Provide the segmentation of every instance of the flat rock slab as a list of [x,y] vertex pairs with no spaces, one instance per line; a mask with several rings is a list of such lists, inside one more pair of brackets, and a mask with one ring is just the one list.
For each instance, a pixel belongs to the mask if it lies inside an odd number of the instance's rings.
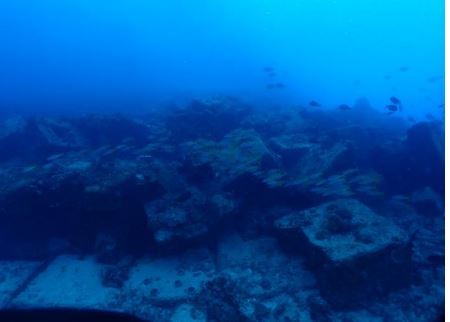
[[23,284],[39,266],[41,264],[38,262],[22,261],[5,261],[0,263],[0,308],[2,308],[10,302],[12,296],[21,288]]
[[[204,282],[214,276],[215,268],[210,251],[201,249],[187,252],[181,256],[152,258],[148,256],[137,261],[130,270],[129,277],[121,288],[107,287],[102,284],[102,271],[107,266],[97,263],[93,257],[80,258],[70,255],[59,256],[44,270],[28,283],[11,303],[11,306],[23,308],[70,307],[80,309],[94,308],[125,312],[150,320],[170,321],[173,314],[175,319],[180,316],[189,316],[192,321],[203,321],[204,317],[201,312],[183,304],[201,288]],[[3,276],[0,286],[0,304],[9,302],[11,296],[34,271],[40,263],[18,262],[0,263],[0,277]]]
[[139,260],[129,273],[129,278],[125,283],[121,291],[125,301],[135,298],[129,303],[148,303],[155,306],[166,307],[171,307],[186,300],[200,289],[204,283],[213,277],[215,273],[215,269],[211,255],[208,250],[194,250],[186,253],[182,256],[159,258],[146,257]]
[[101,282],[101,270],[102,266],[96,263],[93,257],[87,257],[82,259],[69,255],[65,255],[57,258],[40,274],[32,281],[23,292],[21,292],[13,302],[13,306],[24,307],[67,307],[80,308],[113,309],[112,305],[115,295],[118,291],[116,289],[104,287]]
[[284,293],[288,287],[294,285],[299,289],[306,289],[314,286],[316,282],[314,276],[304,268],[302,260],[297,257],[292,257],[284,253],[282,249],[280,248],[276,239],[268,237],[249,240],[244,240],[235,234],[227,237],[219,244],[218,257],[217,261],[220,271],[240,279],[242,283],[250,285],[247,289],[248,293],[254,296],[273,296],[273,294]]
[[[307,309],[298,305],[303,295],[316,288],[316,280],[313,274],[305,269],[303,262],[299,257],[293,257],[283,252],[276,239],[269,237],[245,240],[236,234],[228,236],[219,244],[218,255],[218,267],[221,272],[237,283],[239,290],[239,299],[241,313],[251,320],[284,321],[297,320]],[[257,315],[262,308],[268,312],[264,317]]]
[[192,306],[187,304],[183,304],[181,305],[175,309],[174,314],[170,317],[170,322],[181,322],[179,321],[188,322],[207,322],[207,318],[206,318],[205,314],[199,311]]

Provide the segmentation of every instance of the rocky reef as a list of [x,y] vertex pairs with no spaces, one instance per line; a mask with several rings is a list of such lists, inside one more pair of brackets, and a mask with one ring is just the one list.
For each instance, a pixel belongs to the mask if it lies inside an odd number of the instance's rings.
[[248,106],[235,98],[196,100],[186,107],[162,109],[144,117],[117,115],[93,115],[78,117],[12,118],[2,121],[0,133],[0,307],[56,307],[99,308],[130,313],[150,321],[433,321],[441,315],[444,302],[444,126],[437,122],[422,122],[409,126],[399,118],[383,115],[365,104],[348,111],[315,110],[299,107],[271,110]]

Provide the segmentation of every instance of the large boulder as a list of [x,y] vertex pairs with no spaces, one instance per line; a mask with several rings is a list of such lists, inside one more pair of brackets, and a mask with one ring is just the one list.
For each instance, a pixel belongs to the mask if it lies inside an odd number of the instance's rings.
[[444,129],[439,123],[433,122],[421,122],[412,126],[407,132],[406,139],[401,141],[399,139],[395,144],[386,140],[383,144],[374,148],[371,154],[371,166],[378,172],[384,176],[387,183],[386,187],[386,192],[392,194],[410,194],[427,186],[431,188],[437,193],[442,196],[444,195],[444,176],[445,172],[444,155]]
[[270,179],[273,172],[277,172],[279,164],[279,157],[269,149],[259,134],[253,130],[247,130],[240,129],[232,131],[228,134],[219,142],[201,139],[188,142],[182,146],[186,156],[194,166],[207,166],[212,169],[216,180],[226,184],[232,182],[241,176],[247,175],[257,178],[262,181],[266,181]]
[[143,146],[151,139],[155,129],[142,122],[118,115],[90,115],[78,118],[14,118],[8,119],[0,124],[0,151],[1,149],[0,161],[17,160],[23,162],[40,163],[45,162],[48,157],[55,154],[103,147],[107,150],[108,148],[132,144],[136,146]]
[[145,144],[153,129],[143,122],[118,114],[114,115],[107,115],[95,114],[73,119],[71,122],[78,132],[89,146],[97,147],[107,145],[121,145],[124,141],[133,143],[138,145]]
[[210,237],[212,233],[218,229],[221,222],[235,210],[235,203],[229,196],[222,194],[207,195],[194,188],[190,188],[182,194],[170,194],[162,198],[146,204],[145,209],[147,217],[147,225],[150,232],[156,245],[159,250],[183,250],[196,243],[203,242]]
[[407,284],[410,276],[411,248],[407,234],[387,219],[376,214],[369,208],[357,200],[351,199],[339,199],[302,211],[290,214],[281,218],[275,222],[275,228],[284,244],[288,245],[290,249],[305,255],[308,263],[318,273],[318,280],[322,295],[333,304],[342,307],[349,307],[360,304],[369,298],[383,295],[396,288]]
[[32,118],[28,119],[20,118],[13,118],[5,121],[1,125],[2,129],[0,133],[0,149],[2,152],[0,156],[0,161],[19,160],[22,162],[41,162],[50,155],[69,151],[83,146],[84,142],[71,123],[61,119],[39,118]]
[[444,136],[444,129],[439,123],[427,122],[422,122],[416,124],[408,130],[406,142],[407,164],[411,174],[408,181],[415,185],[420,184],[423,186],[429,186],[443,196],[444,190],[444,175],[445,167],[444,163],[445,157]]
[[8,247],[0,247],[0,257],[27,258],[41,258],[46,256],[49,241],[53,238],[65,238],[78,248],[85,250],[92,250],[99,232],[106,233],[113,238],[118,248],[125,252],[141,249],[148,244],[144,203],[160,196],[164,189],[158,182],[160,177],[151,161],[136,159],[132,155],[127,160],[123,155],[123,146],[106,150],[93,150],[88,154],[75,151],[55,155],[49,158],[44,166],[35,165],[18,167],[4,167],[0,173],[0,178],[3,183],[0,187],[0,202],[2,206],[0,213],[0,240],[3,245],[13,245]]
[[166,121],[166,127],[177,141],[186,141],[200,138],[216,140],[222,139],[224,135],[237,128],[239,128],[243,118],[249,114],[251,110],[249,106],[244,104],[233,98],[229,97],[212,97],[214,98],[200,100],[196,99],[186,108],[176,110],[169,114]]
[[429,186],[414,192],[411,197],[411,201],[417,210],[421,213],[427,216],[433,217],[438,216],[443,216],[445,211],[444,206],[444,198],[438,194],[432,189]]

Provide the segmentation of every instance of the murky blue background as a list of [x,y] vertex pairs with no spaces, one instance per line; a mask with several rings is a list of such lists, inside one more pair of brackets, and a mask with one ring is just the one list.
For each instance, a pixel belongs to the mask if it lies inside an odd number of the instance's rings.
[[[229,0],[225,1],[183,0],[154,1],[134,0],[43,0],[1,1],[0,9],[0,107],[3,111],[39,113],[45,111],[115,111],[125,109],[139,112],[163,102],[213,94],[230,94],[263,104],[306,105],[312,98],[331,108],[343,103],[352,104],[357,97],[366,96],[374,106],[384,109],[392,94],[402,99],[406,116],[423,117],[427,112],[438,118],[444,113],[437,106],[444,101],[444,0],[400,0],[302,0]],[[277,70],[277,79],[286,85],[285,90],[271,91],[266,89],[268,80],[262,70],[265,65]]]

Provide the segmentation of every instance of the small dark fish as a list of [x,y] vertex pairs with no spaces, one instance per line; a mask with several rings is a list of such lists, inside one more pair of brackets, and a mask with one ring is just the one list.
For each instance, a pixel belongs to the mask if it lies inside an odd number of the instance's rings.
[[416,123],[416,119],[412,117],[408,117],[408,121],[412,123]]
[[275,87],[279,89],[285,88],[285,85],[283,83],[279,82],[275,84]]
[[445,108],[445,104],[443,103],[441,104],[440,105],[439,103],[438,108]]
[[339,109],[345,111],[345,110],[349,110],[352,108],[348,105],[346,104],[342,104],[338,106]]
[[389,80],[393,78],[392,77],[391,75],[385,75],[384,78],[385,80]]
[[430,77],[426,80],[430,83],[434,83],[438,81],[446,79],[443,77],[445,76],[433,76],[431,77]]
[[309,106],[314,107],[319,107],[323,106],[318,102],[313,100],[309,102]]
[[400,105],[401,103],[401,101],[396,97],[392,96],[391,95],[390,100],[392,104]]
[[266,87],[268,89],[274,89],[275,88],[275,84],[269,83],[271,84],[267,84]]
[[267,75],[267,76],[272,78],[276,77],[276,73],[274,72],[269,72]]
[[269,73],[273,73],[274,72],[274,68],[270,67],[264,67],[263,70],[264,72]]
[[388,104],[390,105],[386,105],[385,108],[389,110],[390,112],[394,112],[398,111],[398,105],[392,104]]
[[428,120],[433,121],[437,120],[436,119],[431,113],[427,113],[425,116]]
[[410,68],[406,66],[402,66],[398,69],[402,72],[406,72],[409,71]]

